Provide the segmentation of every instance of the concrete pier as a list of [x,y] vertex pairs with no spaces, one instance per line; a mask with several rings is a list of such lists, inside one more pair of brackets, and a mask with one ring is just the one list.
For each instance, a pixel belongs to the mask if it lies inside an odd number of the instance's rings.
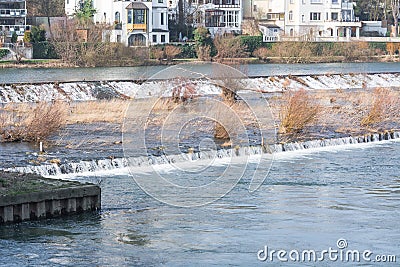
[[[81,184],[74,182],[54,180],[56,182],[46,180],[46,188],[35,188],[34,192],[29,192],[15,193],[10,188],[8,194],[0,194],[0,224],[18,222],[29,220],[33,220],[56,217],[64,215],[79,213],[87,211],[93,211],[100,210],[101,206],[101,190],[98,186],[90,184]],[[27,184],[31,180],[38,181],[43,178],[34,175],[24,175],[24,184]],[[15,181],[15,175],[0,173],[1,176],[9,178],[12,177]],[[54,183],[50,186],[48,186],[49,183]],[[3,179],[3,182],[9,180]],[[26,176],[30,179],[28,181]]]

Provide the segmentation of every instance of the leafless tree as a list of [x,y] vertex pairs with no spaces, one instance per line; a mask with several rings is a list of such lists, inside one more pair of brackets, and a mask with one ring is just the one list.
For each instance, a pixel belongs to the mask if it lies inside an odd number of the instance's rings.
[[393,17],[394,24],[394,28],[395,28],[393,33],[394,37],[397,37],[398,35],[398,21],[400,13],[400,0],[390,0],[390,5]]
[[51,17],[61,17],[65,15],[64,6],[64,1],[60,0],[29,0],[31,1],[27,1],[28,9],[29,11],[30,9],[31,14],[35,16],[42,16],[47,17],[47,20],[49,28],[49,34],[51,38],[52,36],[52,32]]

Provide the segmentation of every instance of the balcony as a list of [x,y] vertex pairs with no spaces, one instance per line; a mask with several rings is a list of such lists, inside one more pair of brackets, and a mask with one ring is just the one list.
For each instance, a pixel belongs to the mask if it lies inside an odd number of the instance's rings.
[[238,0],[214,0],[210,1],[199,1],[199,5],[204,5],[205,7],[209,6],[211,8],[240,8],[240,1]]
[[127,30],[128,32],[141,31],[146,32],[147,30],[147,24],[127,24]]
[[342,4],[342,10],[353,10],[354,4],[352,1],[343,1]]
[[30,25],[0,25],[0,35],[4,33],[6,37],[11,37],[14,31],[17,35],[22,36],[23,36],[25,31],[28,30],[30,30]]
[[26,17],[27,11],[26,9],[0,9],[0,17]]

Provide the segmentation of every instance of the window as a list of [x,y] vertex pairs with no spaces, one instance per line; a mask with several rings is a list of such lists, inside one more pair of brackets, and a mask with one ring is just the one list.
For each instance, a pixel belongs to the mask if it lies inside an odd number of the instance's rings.
[[120,13],[119,12],[115,12],[115,23],[120,23]]
[[153,35],[152,40],[153,38],[153,43],[157,43],[157,35]]
[[134,24],[145,24],[145,10],[137,9],[138,10],[134,10]]
[[339,3],[338,0],[332,0],[332,4],[338,4]]
[[338,20],[338,14],[336,11],[335,13],[331,13],[331,20],[336,21]]
[[128,24],[132,24],[133,20],[132,19],[133,10],[131,9],[128,10],[127,22]]
[[305,22],[305,15],[302,15],[302,22]]
[[161,13],[161,25],[164,25],[164,13]]
[[224,22],[226,22],[226,26],[229,27],[239,27],[239,12],[237,11],[226,11],[226,13],[224,17]]
[[121,35],[117,35],[117,42],[120,43],[121,43]]
[[289,11],[289,21],[293,21],[293,11]]
[[321,4],[324,2],[321,0],[310,0],[310,3],[313,4]]
[[161,35],[161,42],[164,43],[165,43],[166,40],[165,35]]
[[310,20],[313,21],[320,21],[321,19],[321,13],[319,12],[311,12],[310,15]]
[[163,0],[158,0],[158,3],[163,3]]

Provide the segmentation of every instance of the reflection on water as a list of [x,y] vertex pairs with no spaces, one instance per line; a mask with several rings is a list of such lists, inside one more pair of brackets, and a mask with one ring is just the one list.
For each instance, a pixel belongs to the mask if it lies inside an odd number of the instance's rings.
[[[397,226],[400,220],[399,142],[390,142],[366,147],[356,146],[347,150],[324,151],[291,157],[282,157],[274,163],[271,173],[259,190],[252,194],[248,193],[249,178],[245,178],[226,196],[213,204],[198,208],[178,208],[161,204],[146,195],[126,176],[108,176],[102,185],[103,210],[100,215],[91,214],[66,218],[4,226],[0,228],[0,253],[3,264],[10,266],[42,265],[91,266],[152,266],[156,265],[179,266],[223,266],[230,265],[253,266],[257,263],[257,251],[267,245],[272,249],[311,249],[320,250],[335,246],[338,238],[346,238],[350,249],[370,250],[377,254],[395,254],[400,257],[400,233]],[[325,266],[335,265],[340,266],[340,262],[325,262]],[[348,265],[365,266],[362,262]],[[315,263],[305,263],[304,266],[315,266]]]

